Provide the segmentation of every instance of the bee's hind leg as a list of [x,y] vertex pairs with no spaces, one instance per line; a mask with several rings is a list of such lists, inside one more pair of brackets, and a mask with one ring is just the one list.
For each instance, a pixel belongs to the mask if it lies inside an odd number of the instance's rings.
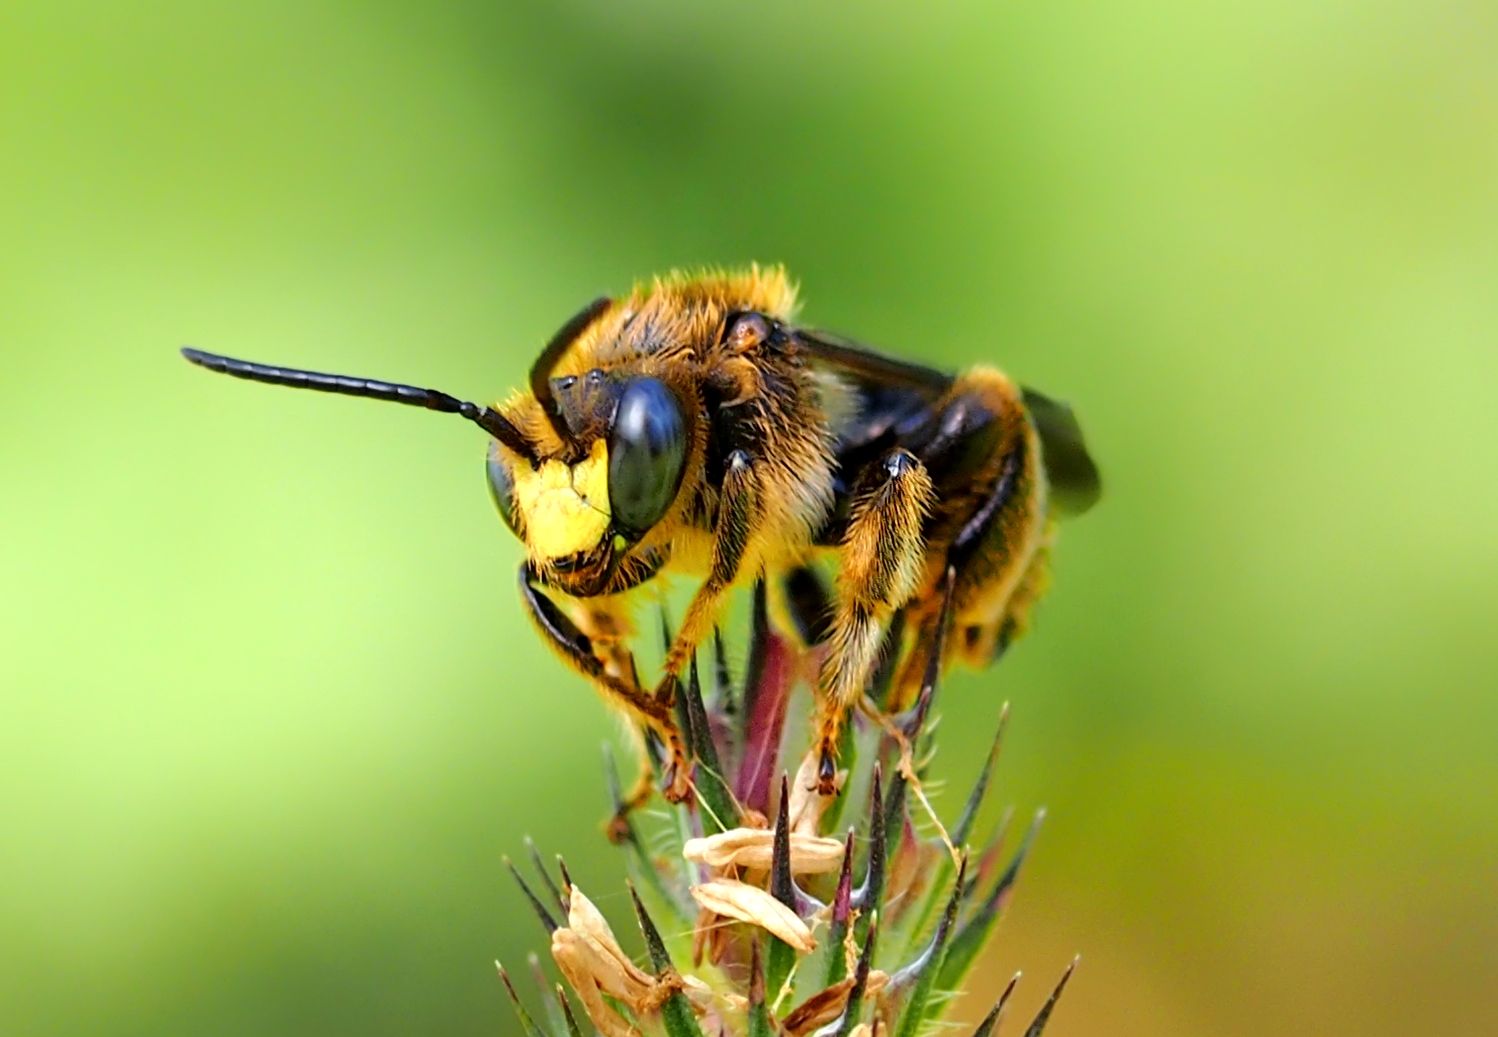
[[[691,765],[669,702],[662,702],[643,691],[632,678],[626,679],[610,671],[595,652],[591,639],[537,586],[534,573],[522,563],[519,582],[522,599],[531,618],[540,633],[572,667],[589,679],[607,698],[659,738],[669,757],[663,782],[665,794],[674,801],[684,799],[690,788]],[[638,784],[631,800],[640,792]]]
[[925,560],[922,522],[934,499],[933,483],[921,462],[908,452],[897,448],[873,467],[856,494],[841,551],[836,599],[820,681],[818,790],[826,796],[835,792],[837,743],[849,709],[862,697],[876,668],[890,615],[905,604],[919,584]]
[[1049,585],[1049,546],[1043,544],[1027,564],[1026,568],[1009,596],[1002,613],[997,619],[981,628],[968,628],[960,648],[964,659],[972,666],[979,667],[993,664],[1005,653],[1010,645],[1028,630],[1031,609]]

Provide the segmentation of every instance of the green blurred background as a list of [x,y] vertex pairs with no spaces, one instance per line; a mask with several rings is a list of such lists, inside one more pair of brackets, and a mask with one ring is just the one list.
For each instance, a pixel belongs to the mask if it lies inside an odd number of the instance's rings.
[[499,397],[579,302],[670,266],[784,260],[804,285],[805,318],[935,363],[992,362],[1076,404],[1108,475],[1106,506],[1067,530],[1037,631],[997,670],[955,678],[946,700],[944,774],[967,781],[1002,698],[1015,703],[1000,798],[1052,815],[968,1015],[1018,966],[1029,1010],[1075,950],[1084,962],[1053,1027],[1062,1034],[1494,1033],[1498,961],[1498,480],[1498,17],[1492,3],[1008,3],[713,7],[666,3],[12,3],[0,8],[0,529],[0,1032],[20,1034],[513,1034],[491,963],[543,945],[498,862],[529,833],[604,894],[623,866],[601,842],[597,747],[617,726],[524,627],[511,580],[519,551],[486,500],[475,429],[398,409],[243,386],[193,370],[175,355],[180,344]]

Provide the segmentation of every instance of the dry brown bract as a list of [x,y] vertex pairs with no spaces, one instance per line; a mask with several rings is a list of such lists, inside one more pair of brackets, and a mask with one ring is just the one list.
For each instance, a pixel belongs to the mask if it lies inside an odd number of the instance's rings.
[[[781,1024],[788,1037],[803,1037],[841,1017],[846,1009],[855,980],[851,976],[813,995],[786,1016]],[[865,995],[872,995],[883,989],[889,980],[887,974],[880,970],[870,970]]]
[[[718,869],[739,868],[763,871],[770,870],[773,854],[774,832],[766,829],[737,828],[711,836],[689,839],[683,849],[683,856],[688,860]],[[790,861],[792,874],[823,874],[837,871],[843,858],[843,845],[840,840],[792,831],[789,835]]]
[[760,888],[736,880],[720,878],[692,887],[690,893],[702,907],[715,914],[761,927],[802,953],[809,954],[816,948],[816,942],[807,924],[791,909]]
[[641,1032],[604,1001],[603,994],[613,997],[641,1015],[656,1011],[670,991],[669,986],[637,967],[618,944],[607,922],[591,902],[574,885],[570,891],[567,925],[553,931],[551,951],[557,965],[582,1002],[591,1021],[605,1037],[639,1037]]

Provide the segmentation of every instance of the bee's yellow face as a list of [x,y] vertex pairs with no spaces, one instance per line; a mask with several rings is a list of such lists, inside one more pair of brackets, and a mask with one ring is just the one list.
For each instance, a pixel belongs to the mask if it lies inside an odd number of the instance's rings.
[[554,457],[535,460],[492,442],[487,463],[488,487],[504,521],[525,543],[532,565],[553,575],[586,569],[595,582],[612,573],[612,566],[661,522],[679,493],[690,445],[688,427],[679,398],[665,383],[649,375],[609,380],[600,374],[595,380],[611,395],[611,417],[591,441],[583,440],[588,453],[574,464]]
[[611,521],[608,481],[608,453],[605,441],[598,439],[585,459],[572,466],[558,460],[547,460],[535,469],[521,464],[514,473],[514,500],[525,528],[527,546],[535,559],[548,561],[592,550],[607,536]]

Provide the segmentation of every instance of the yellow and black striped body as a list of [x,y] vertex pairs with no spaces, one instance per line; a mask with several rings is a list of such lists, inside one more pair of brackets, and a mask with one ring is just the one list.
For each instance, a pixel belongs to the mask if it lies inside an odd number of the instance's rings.
[[[997,369],[979,366],[956,376],[890,361],[864,370],[853,364],[846,375],[855,395],[855,416],[838,428],[835,509],[817,541],[826,548],[840,552],[843,566],[834,600],[823,605],[806,572],[791,574],[785,597],[802,609],[798,624],[809,641],[827,640],[831,647],[822,681],[836,709],[846,709],[866,687],[869,659],[882,652],[901,652],[887,708],[905,708],[918,690],[927,654],[914,647],[941,644],[944,666],[956,658],[976,667],[989,664],[1026,628],[1030,608],[1046,586],[1048,557],[1057,513],[1084,511],[1097,497],[1097,476],[1068,410],[1040,394],[1023,390]],[[895,450],[909,456],[930,486],[918,494],[926,505],[905,524],[861,527],[859,503],[872,467]],[[919,552],[918,573],[909,592],[886,601],[882,610],[860,610],[848,604],[855,591],[847,579],[847,559],[883,556],[888,567],[900,552]],[[896,611],[903,612],[904,645],[880,643],[878,635]],[[1053,494],[1047,454],[1054,455],[1062,492]],[[949,632],[940,631],[942,605],[949,599]],[[952,583],[949,596],[943,583],[950,570]],[[825,611],[830,621],[817,621],[816,610]]]
[[[566,661],[660,740],[670,756],[668,795],[686,796],[692,770],[671,709],[677,679],[717,621],[727,591],[758,579],[785,584],[800,625],[824,653],[819,690],[824,787],[831,788],[836,737],[849,709],[867,692],[894,624],[904,623],[907,643],[939,645],[936,666],[955,658],[985,664],[1023,630],[1030,606],[1043,588],[1054,516],[1084,510],[1097,498],[1098,478],[1070,410],[984,366],[956,375],[892,359],[795,322],[795,290],[782,270],[754,268],[744,273],[660,277],[619,298],[597,298],[562,326],[532,365],[527,389],[490,408],[416,386],[278,367],[186,350],[192,362],[239,378],[409,404],[465,417],[489,432],[488,478],[501,515],[527,548],[518,583],[522,600],[538,630]],[[630,604],[636,589],[673,573],[702,579],[666,652],[661,679],[647,692],[635,672]],[[825,551],[834,553],[838,582],[828,601],[806,566]],[[892,702],[903,706],[916,686],[914,653],[909,651]]]

